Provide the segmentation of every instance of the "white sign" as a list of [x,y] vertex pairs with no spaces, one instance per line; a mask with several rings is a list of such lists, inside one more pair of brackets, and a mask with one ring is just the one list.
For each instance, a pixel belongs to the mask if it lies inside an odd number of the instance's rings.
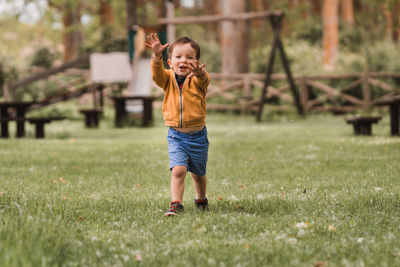
[[129,59],[129,54],[125,52],[114,52],[112,53],[95,53],[91,54],[90,59],[90,74],[92,82],[127,82],[131,80],[133,75],[131,65]]

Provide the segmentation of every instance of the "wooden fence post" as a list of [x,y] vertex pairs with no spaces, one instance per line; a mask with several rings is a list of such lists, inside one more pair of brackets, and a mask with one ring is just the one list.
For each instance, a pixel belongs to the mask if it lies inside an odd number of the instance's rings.
[[269,18],[271,23],[273,27],[274,36],[272,45],[268,62],[266,69],[266,74],[264,84],[260,98],[259,104],[259,108],[256,115],[256,119],[258,122],[262,120],[261,119],[263,108],[265,101],[265,96],[267,92],[268,85],[270,84],[272,71],[273,71],[273,68],[275,56],[276,51],[275,51],[278,45],[279,40],[280,26],[279,28],[275,26],[275,21],[272,16],[270,17]]
[[300,98],[295,84],[284,49],[283,44],[279,36],[281,31],[283,15],[278,16],[270,16],[269,19],[274,32],[274,37],[271,51],[270,56],[266,70],[266,76],[260,99],[258,113],[257,111],[256,120],[261,121],[262,110],[265,102],[265,94],[267,93],[267,89],[270,84],[276,49],[278,49],[280,55],[281,61],[285,71],[287,80],[291,89],[298,114],[304,115],[304,111],[302,106],[300,102]]
[[250,75],[246,74],[243,79],[243,98],[244,96],[243,102],[243,106],[242,113],[244,114],[248,114],[250,110],[248,109],[250,108],[249,103],[252,97],[252,87]]
[[309,98],[309,89],[307,85],[307,78],[304,76],[302,76],[300,80],[301,86],[301,104],[304,110],[307,111],[307,105]]
[[363,109],[364,111],[368,111],[370,109],[371,103],[371,93],[368,81],[369,74],[366,72],[362,75],[362,86],[363,104]]

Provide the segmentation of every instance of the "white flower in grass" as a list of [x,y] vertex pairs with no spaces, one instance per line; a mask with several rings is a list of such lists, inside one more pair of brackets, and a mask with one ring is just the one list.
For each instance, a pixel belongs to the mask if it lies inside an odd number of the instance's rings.
[[232,195],[228,198],[233,201],[238,201],[238,198],[234,195]]
[[297,243],[297,239],[292,237],[291,237],[287,239],[286,238],[286,242],[289,244],[296,244]]
[[208,262],[208,265],[215,265],[216,263],[216,262],[213,258],[209,258],[207,262]]
[[262,200],[265,199],[265,195],[260,193],[256,195],[256,197],[258,200]]
[[375,192],[376,191],[380,191],[384,189],[382,188],[378,187],[374,187]]
[[312,225],[308,222],[299,222],[301,223],[296,223],[295,225],[296,227],[301,229],[302,228],[307,228],[311,226]]
[[301,237],[301,236],[305,236],[307,234],[306,230],[302,228],[303,229],[299,229],[298,233],[296,234]]
[[307,155],[303,158],[310,160],[312,160],[316,159],[317,156],[314,154],[309,154],[311,155]]
[[124,262],[128,262],[130,258],[128,255],[121,255],[122,258]]
[[275,236],[275,241],[279,241],[287,238],[287,234],[285,233],[279,233],[279,234]]
[[364,238],[360,237],[362,238],[357,238],[357,242],[360,243],[362,243],[364,240]]

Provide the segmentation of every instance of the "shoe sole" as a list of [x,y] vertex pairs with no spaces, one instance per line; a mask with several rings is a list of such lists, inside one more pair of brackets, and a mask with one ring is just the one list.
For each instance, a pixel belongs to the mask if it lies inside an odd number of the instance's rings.
[[178,216],[178,214],[174,212],[166,212],[164,215],[164,217],[171,217]]

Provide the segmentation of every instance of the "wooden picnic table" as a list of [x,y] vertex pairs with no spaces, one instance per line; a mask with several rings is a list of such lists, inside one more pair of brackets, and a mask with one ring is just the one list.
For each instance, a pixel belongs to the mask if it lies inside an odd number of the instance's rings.
[[381,117],[375,116],[363,116],[357,115],[357,116],[346,118],[346,122],[353,125],[354,133],[356,135],[372,135],[372,124],[374,123],[378,123],[381,119]]
[[152,103],[155,98],[156,97],[148,96],[111,96],[113,97],[109,97],[114,101],[115,113],[115,126],[118,127],[124,127],[124,122],[125,122],[127,118],[126,101],[129,100],[141,100],[143,104],[142,118],[142,122],[141,125],[145,127],[145,126],[149,126],[152,121],[153,116],[152,113]]
[[7,101],[3,102],[0,102],[0,108],[1,130],[1,138],[9,138],[8,127],[8,122],[12,120],[12,115],[9,111],[9,109],[16,109],[16,116],[14,117],[20,118],[16,122],[17,126],[17,130],[16,137],[25,137],[25,124],[24,117],[25,119],[26,110],[32,105],[36,103],[33,101]]
[[382,106],[389,106],[390,118],[391,135],[395,136],[399,136],[399,132],[400,132],[399,128],[400,122],[400,94],[384,97],[381,99],[375,102],[375,105]]

